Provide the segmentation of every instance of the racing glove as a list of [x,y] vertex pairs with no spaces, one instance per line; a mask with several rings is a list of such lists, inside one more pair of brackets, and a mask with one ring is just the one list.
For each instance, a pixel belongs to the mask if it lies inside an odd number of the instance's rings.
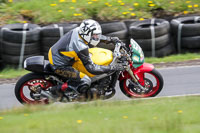
[[121,41],[120,40],[118,37],[117,37],[110,37],[111,42],[115,44]]
[[120,40],[118,37],[113,37],[101,35],[101,42],[109,44],[107,43],[114,43],[114,44],[121,41]]
[[110,65],[111,72],[112,71],[123,71],[124,69],[125,68],[121,65],[117,64],[118,65]]

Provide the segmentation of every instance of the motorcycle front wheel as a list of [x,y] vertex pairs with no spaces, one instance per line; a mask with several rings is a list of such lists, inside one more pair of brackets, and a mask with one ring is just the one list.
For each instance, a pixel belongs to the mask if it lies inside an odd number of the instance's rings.
[[155,69],[154,69],[150,72],[148,72],[144,73],[145,77],[144,76],[144,81],[145,85],[142,87],[146,88],[143,90],[142,89],[138,87],[133,85],[131,79],[125,79],[119,82],[120,88],[124,95],[125,94],[127,97],[132,98],[138,98],[153,97],[160,93],[161,89],[162,90],[164,82],[162,77],[160,73]]

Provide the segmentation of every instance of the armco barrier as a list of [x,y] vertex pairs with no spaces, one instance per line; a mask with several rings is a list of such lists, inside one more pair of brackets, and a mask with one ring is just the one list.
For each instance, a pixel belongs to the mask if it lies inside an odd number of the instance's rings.
[[[183,52],[187,51],[192,52],[200,52],[200,16],[194,16],[192,17],[182,17],[173,19],[169,22],[163,19],[149,19],[142,21],[134,20],[117,21],[100,23],[102,28],[103,34],[109,36],[116,36],[123,40],[129,46],[129,39],[132,38],[136,40],[142,48],[146,57],[161,57],[165,56],[179,52]],[[47,60],[47,54],[50,47],[59,40],[59,38],[72,29],[79,26],[80,22],[72,23],[60,24],[54,24],[42,27],[34,24],[16,24],[6,25],[1,28],[0,41],[0,60],[1,64],[13,64],[22,67],[24,59],[31,56],[36,55],[44,55]],[[115,45],[111,44],[103,44],[101,43],[97,46],[113,50]],[[3,59],[3,63],[1,61],[1,56]]]

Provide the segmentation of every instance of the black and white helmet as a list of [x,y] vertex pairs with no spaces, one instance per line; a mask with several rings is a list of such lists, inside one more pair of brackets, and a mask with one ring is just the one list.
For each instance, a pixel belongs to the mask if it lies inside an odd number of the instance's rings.
[[81,23],[79,27],[79,31],[78,32],[82,39],[84,39],[84,41],[85,41],[89,44],[93,46],[96,46],[100,41],[101,36],[102,32],[100,24],[94,20],[90,19],[86,19],[88,20],[85,20]]

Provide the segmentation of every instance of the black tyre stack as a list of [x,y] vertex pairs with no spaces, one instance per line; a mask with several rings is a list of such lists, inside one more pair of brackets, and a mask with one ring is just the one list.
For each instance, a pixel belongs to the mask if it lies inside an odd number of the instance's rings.
[[[1,32],[2,53],[2,58],[4,63],[12,65],[19,65],[23,66],[23,61],[28,57],[36,55],[40,55],[40,46],[39,42],[40,38],[40,26],[39,26],[35,24],[22,24],[18,23],[20,24],[9,24],[2,27]],[[21,65],[20,63],[21,61]]]
[[129,30],[130,38],[132,38],[140,45],[144,52],[145,56],[150,57],[150,56],[155,57],[162,57],[170,54],[174,52],[174,49],[172,40],[170,34],[170,26],[169,22],[163,19],[146,19],[148,20],[133,22],[135,23],[130,24]]
[[[117,37],[125,43],[127,44],[129,39],[128,36],[128,30],[125,23],[123,22],[112,22],[108,23],[103,23],[101,24],[102,30],[102,34],[106,36]],[[111,44],[99,43],[98,46],[99,47],[108,49],[113,50],[114,50],[114,44]]]
[[[3,50],[2,46],[2,42],[0,41],[0,71],[3,67],[2,54],[2,48]],[[2,37],[1,36],[1,32],[0,33],[0,40]],[[1,30],[1,28],[0,26],[0,32]]]
[[61,37],[66,33],[75,28],[78,27],[78,24],[53,24],[51,25],[47,25],[49,26],[42,27],[41,34],[41,38],[42,54],[44,55],[45,59],[48,59],[48,54],[49,48],[57,42],[60,38]]
[[200,50],[200,16],[192,16],[190,17],[183,17],[175,19],[174,18],[171,22],[172,33],[174,37],[174,40],[176,43],[177,52],[179,53],[192,52],[199,52]]
[[123,20],[123,21],[126,25],[127,29],[129,30],[130,25],[135,22],[139,20],[136,19],[126,19],[128,20]]

